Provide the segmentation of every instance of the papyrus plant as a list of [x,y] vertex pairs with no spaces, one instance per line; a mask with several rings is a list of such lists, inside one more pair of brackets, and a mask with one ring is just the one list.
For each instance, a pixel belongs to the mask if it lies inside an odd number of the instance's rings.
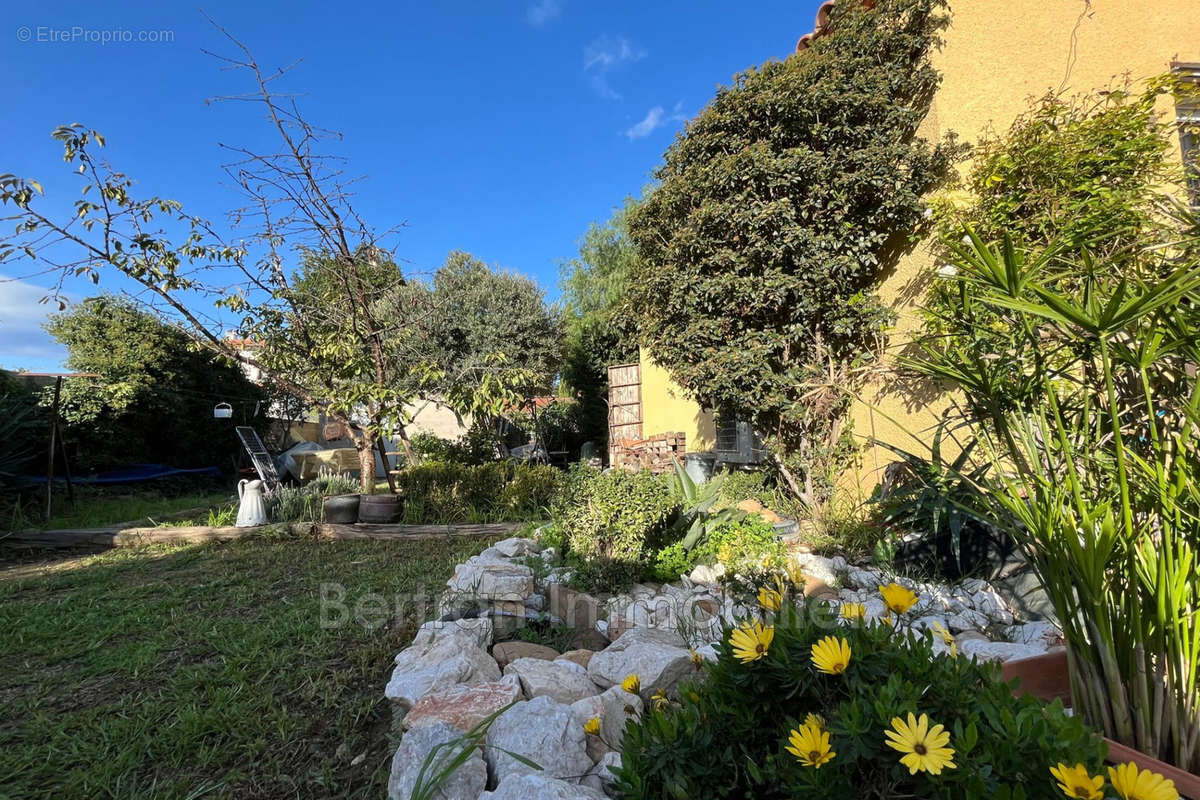
[[[1200,344],[1200,261],[1196,259],[1197,229],[1195,218],[1181,214],[1179,242],[1151,253],[1108,254],[1105,261],[1055,245],[1033,254],[1010,243],[988,244],[971,232],[949,248],[962,304],[980,303],[1012,329],[1017,353],[999,353],[980,347],[926,343],[925,355],[910,364],[961,389],[985,456],[997,466],[988,495],[1000,520],[1008,520],[1050,597],[1067,639],[1074,704],[1088,721],[1111,738],[1190,771],[1200,770],[1200,723],[1197,547],[1200,543],[1200,448],[1197,443],[1200,391],[1197,379]],[[997,377],[1019,354],[1030,387],[1026,402],[1015,405]],[[1161,259],[1168,270],[1121,269],[1147,258]],[[1067,272],[1080,280],[1058,280]]]

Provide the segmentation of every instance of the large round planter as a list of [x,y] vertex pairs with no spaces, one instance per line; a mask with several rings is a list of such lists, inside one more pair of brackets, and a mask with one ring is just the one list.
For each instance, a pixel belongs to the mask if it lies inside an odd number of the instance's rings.
[[360,497],[357,493],[325,497],[323,502],[324,518],[327,523],[342,524],[354,524],[358,519],[360,504]]
[[359,497],[358,522],[369,524],[388,524],[394,522],[399,516],[401,509],[401,496],[393,494],[372,495],[364,494]]
[[[1018,678],[1020,682],[1014,693],[1019,695],[1027,693],[1048,701],[1060,697],[1067,706],[1071,706],[1071,693],[1067,653],[1064,649],[1040,656],[1006,662],[1002,668],[1002,678],[1007,681]],[[1108,748],[1108,761],[1115,764],[1133,762],[1141,769],[1149,769],[1173,781],[1179,794],[1188,800],[1200,800],[1200,777],[1158,760],[1137,750],[1104,737]]]

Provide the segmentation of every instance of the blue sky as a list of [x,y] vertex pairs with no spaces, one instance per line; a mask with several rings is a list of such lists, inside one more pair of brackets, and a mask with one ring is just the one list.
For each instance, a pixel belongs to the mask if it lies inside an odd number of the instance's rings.
[[[356,202],[361,213],[378,228],[406,222],[396,253],[413,272],[432,272],[452,249],[466,249],[489,263],[531,275],[555,298],[558,263],[576,253],[576,241],[591,220],[604,219],[626,195],[640,192],[684,119],[694,115],[738,70],[789,54],[799,36],[811,29],[817,0],[762,0],[754,3],[539,0],[403,3],[220,2],[203,4],[202,10],[248,45],[262,66],[283,66],[302,58],[284,87],[299,94],[306,118],[345,135],[336,150],[349,159],[348,173],[365,176]],[[0,34],[0,73],[8,77],[9,111],[0,118],[0,171],[41,180],[49,209],[69,209],[79,190],[48,133],[59,124],[78,121],[105,134],[112,164],[138,179],[140,192],[179,199],[187,211],[220,222],[235,200],[222,183],[220,142],[251,145],[264,141],[266,128],[249,105],[205,103],[209,97],[249,90],[244,77],[226,71],[202,50],[228,52],[228,45],[193,4],[118,0],[81,9],[62,2],[10,9]],[[0,366],[45,370],[59,368],[63,353],[40,329],[45,277],[0,282]],[[171,41],[96,42],[113,31]],[[86,297],[95,287],[68,283],[69,296]],[[22,277],[18,263],[0,266],[4,278]]]

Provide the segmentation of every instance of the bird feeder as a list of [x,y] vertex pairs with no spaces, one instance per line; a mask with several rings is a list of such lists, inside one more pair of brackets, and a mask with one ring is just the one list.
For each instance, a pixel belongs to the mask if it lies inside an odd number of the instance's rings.
[[233,411],[232,406],[228,403],[221,402],[216,405],[213,410],[213,417],[217,419],[227,419],[232,417]]

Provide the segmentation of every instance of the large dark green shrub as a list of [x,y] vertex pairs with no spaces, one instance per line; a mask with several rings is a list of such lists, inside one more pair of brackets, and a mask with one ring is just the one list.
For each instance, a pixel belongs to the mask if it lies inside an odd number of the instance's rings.
[[[999,677],[999,666],[934,654],[929,640],[898,634],[888,625],[836,627],[825,604],[814,603],[806,610],[775,621],[773,639],[764,658],[744,664],[732,655],[727,636],[702,685],[681,687],[680,700],[627,724],[617,788],[630,800],[678,798],[847,799],[918,798],[952,800],[969,798],[1051,800],[1061,797],[1048,770],[1059,762],[1086,764],[1097,775],[1102,759],[1102,742],[1077,719],[1067,716],[1059,702],[1048,706],[1029,696],[1017,700]],[[935,777],[925,772],[912,773],[899,762],[901,754],[883,744],[893,717],[906,718],[911,711],[947,728],[956,766]],[[819,768],[805,766],[785,748],[791,730],[802,724],[809,713],[823,716],[835,757]],[[844,636],[853,652],[847,670],[834,676],[817,672],[811,661],[812,644],[831,633]]]
[[605,472],[579,465],[573,468],[554,508],[555,518],[563,528],[571,552],[580,558],[640,563],[648,552],[660,546],[678,506],[665,480],[660,476],[647,471],[633,472],[613,469]]
[[930,143],[916,135],[941,78],[929,59],[948,20],[946,0],[879,0],[870,11],[858,2],[836,4],[828,31],[807,50],[739,74],[688,126],[667,152],[654,190],[629,215],[629,232],[642,258],[626,309],[653,357],[701,405],[749,421],[783,463],[788,488],[816,507],[825,499],[841,466],[850,455],[843,424],[856,364],[876,353],[890,316],[874,292],[897,258],[914,242],[927,204],[922,196],[942,182],[958,149],[949,141]]
[[[263,388],[250,381],[236,363],[209,350],[188,334],[126,300],[108,295],[88,299],[64,312],[52,315],[46,329],[68,349],[67,365],[73,370],[98,373],[100,378],[64,381],[60,408],[65,425],[64,438],[71,450],[75,470],[99,470],[139,463],[160,463],[178,467],[219,466],[230,471],[242,448],[233,431],[234,425],[250,425],[265,430],[268,397]],[[229,402],[234,408],[233,419],[214,419],[213,408],[218,402]],[[48,403],[51,389],[45,389],[43,401]]]
[[432,523],[522,521],[541,519],[555,496],[562,481],[563,473],[550,466],[504,461],[473,466],[451,463],[432,462],[410,467],[400,472],[397,477],[397,488],[404,496],[404,519],[411,523]]

